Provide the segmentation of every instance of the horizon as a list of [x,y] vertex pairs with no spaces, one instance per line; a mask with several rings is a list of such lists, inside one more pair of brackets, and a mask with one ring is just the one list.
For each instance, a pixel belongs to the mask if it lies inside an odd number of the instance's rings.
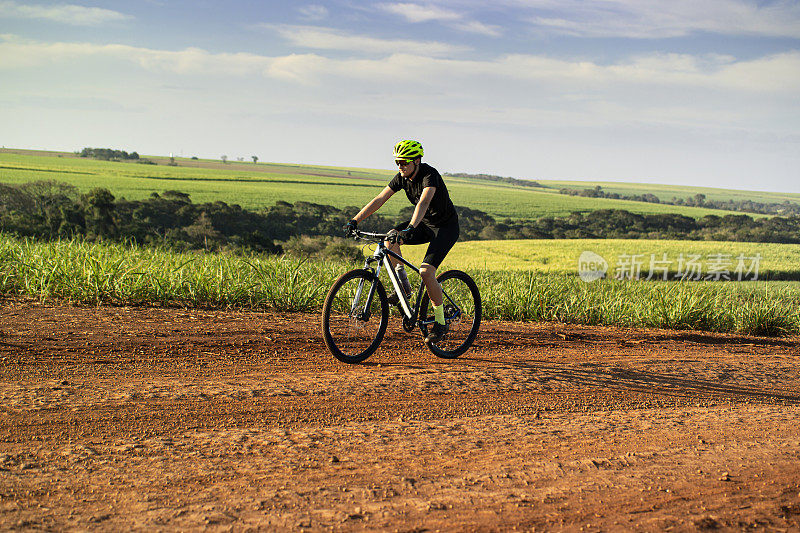
[[471,0],[372,3],[357,0],[296,3],[206,2],[200,10],[194,2],[154,0],[132,5],[119,0],[85,3],[0,1],[0,70],[5,75],[0,91],[0,136],[3,145],[69,152],[90,146],[218,160],[222,154],[280,163],[392,170],[391,146],[402,137],[421,140],[427,161],[444,173],[488,174],[534,180],[657,184],[800,194],[800,7],[796,1],[714,0],[705,3],[616,0],[589,1],[501,0],[490,5]]

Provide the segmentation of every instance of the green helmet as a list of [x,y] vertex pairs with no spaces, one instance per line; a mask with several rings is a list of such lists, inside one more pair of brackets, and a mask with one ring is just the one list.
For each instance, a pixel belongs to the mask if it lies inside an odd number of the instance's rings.
[[412,160],[423,156],[423,147],[418,141],[410,140],[403,140],[395,144],[393,153],[395,159],[399,159]]

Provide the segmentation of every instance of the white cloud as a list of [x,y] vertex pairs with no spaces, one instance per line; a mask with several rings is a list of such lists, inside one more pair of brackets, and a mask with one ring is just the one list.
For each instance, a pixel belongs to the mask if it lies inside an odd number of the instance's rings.
[[530,20],[540,31],[584,37],[673,38],[703,32],[730,35],[750,35],[800,38],[800,3],[784,0],[762,3],[743,0],[672,0],[665,2],[658,0],[601,0],[590,2],[579,0],[564,0],[557,3],[550,0],[524,0],[514,3],[535,13]]
[[724,91],[717,96],[724,98],[723,94],[733,92],[769,95],[783,94],[788,95],[795,91],[800,92],[800,50],[743,61],[736,61],[732,56],[714,55],[696,56],[685,54],[649,54],[608,65],[582,61],[567,61],[540,56],[524,55],[510,55],[491,63],[481,65],[495,75],[536,81],[546,85],[563,85],[566,90],[573,84],[588,86],[590,91],[598,94],[608,91],[636,90],[645,95],[650,91],[663,92],[667,98],[678,97],[685,91],[705,91],[713,98],[713,91]]
[[[697,56],[674,54],[650,54],[609,65],[522,54],[502,56],[491,60],[448,59],[410,54],[392,54],[383,58],[338,59],[310,53],[270,56],[242,53],[214,53],[196,48],[172,51],[113,44],[67,43],[43,43],[6,36],[0,43],[0,71],[3,76],[19,80],[44,75],[67,84],[79,84],[86,98],[108,98],[122,105],[135,105],[143,109],[158,102],[180,108],[186,100],[153,88],[155,96],[146,96],[141,89],[153,84],[201,91],[194,103],[206,106],[218,101],[235,102],[234,108],[257,108],[297,116],[330,116],[339,113],[355,120],[402,120],[406,109],[414,109],[426,124],[448,124],[468,127],[540,129],[550,128],[557,132],[626,129],[634,127],[724,131],[728,129],[788,137],[796,134],[800,111],[796,96],[800,91],[800,50],[741,62],[730,56]],[[33,97],[54,98],[64,93],[63,85],[31,84]],[[0,98],[12,102],[29,93],[0,88]],[[116,74],[136,80],[137,90],[117,80]]]
[[269,66],[262,72],[267,76],[300,83],[310,83],[315,82],[319,75],[328,71],[330,67],[329,60],[320,56],[312,54],[291,54],[293,55],[273,58],[269,61]]
[[500,28],[494,25],[490,25],[477,21],[467,19],[463,13],[431,5],[423,5],[412,3],[383,3],[377,5],[380,9],[400,16],[412,23],[418,23],[434,21],[440,22],[449,27],[460,31],[494,37],[499,37],[502,33]]
[[378,6],[388,12],[404,17],[407,21],[415,23],[433,21],[433,20],[444,21],[454,21],[462,19],[462,15],[453,11],[433,6],[424,6],[412,3],[385,3]]
[[381,39],[362,35],[350,34],[332,29],[312,26],[301,26],[262,24],[260,27],[275,31],[294,45],[306,48],[325,50],[340,50],[378,54],[407,53],[426,56],[446,56],[472,50],[468,47],[432,41],[418,41],[402,39]]
[[298,7],[298,11],[303,19],[309,21],[317,21],[322,20],[328,17],[329,11],[325,6],[321,5],[310,5],[306,6]]
[[[727,55],[649,54],[607,65],[584,61],[574,61],[539,55],[515,54],[487,60],[447,59],[424,53],[431,43],[406,43],[402,41],[384,41],[320,32],[318,47],[340,48],[374,45],[389,51],[398,46],[421,48],[420,53],[396,53],[377,59],[336,59],[314,54],[292,54],[278,57],[246,53],[213,53],[195,47],[174,51],[113,44],[55,42],[49,43],[24,39],[8,34],[0,35],[0,69],[8,70],[46,65],[79,63],[100,57],[131,62],[151,71],[206,75],[211,77],[232,75],[247,76],[259,75],[274,76],[306,82],[322,76],[360,79],[378,84],[385,80],[395,81],[400,76],[415,85],[438,85],[462,90],[463,84],[473,83],[488,86],[495,84],[500,88],[516,80],[524,86],[569,88],[581,84],[596,92],[622,87],[659,88],[668,91],[687,89],[742,91],[763,94],[794,94],[800,91],[800,50],[743,61]],[[416,73],[410,77],[406,76],[410,70]]]
[[249,75],[269,68],[275,62],[273,58],[243,53],[227,54],[213,54],[199,48],[189,48],[178,51],[161,50],[115,44],[71,43],[60,42],[46,43],[20,39],[6,35],[0,44],[0,69],[8,69],[38,67],[50,64],[80,64],[99,59],[108,59],[131,62],[151,71],[167,71],[182,74],[208,73],[212,75]]
[[764,85],[768,85],[772,92],[793,92],[800,95],[800,51],[793,51],[785,53],[777,54],[744,62],[731,62],[719,71],[717,76],[722,84],[735,86],[752,91],[762,91]]
[[2,0],[0,4],[0,18],[10,18],[41,19],[74,25],[89,26],[96,26],[108,23],[128,21],[133,17],[117,11],[94,7],[88,7],[70,4],[61,4],[48,6],[24,4],[11,0]]
[[497,26],[493,25],[489,25],[476,21],[469,21],[465,22],[457,22],[450,25],[454,28],[466,32],[484,35],[492,37],[500,37],[502,33],[501,29]]

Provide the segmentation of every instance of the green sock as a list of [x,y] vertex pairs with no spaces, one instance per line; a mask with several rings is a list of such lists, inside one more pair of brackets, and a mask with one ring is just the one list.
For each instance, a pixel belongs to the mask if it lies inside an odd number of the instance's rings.
[[435,321],[441,325],[445,325],[444,310],[444,306],[443,304],[439,306],[433,305]]

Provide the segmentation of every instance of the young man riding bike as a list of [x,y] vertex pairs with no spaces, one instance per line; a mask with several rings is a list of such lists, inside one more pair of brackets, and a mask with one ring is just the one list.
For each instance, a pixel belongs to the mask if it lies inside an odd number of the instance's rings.
[[[376,211],[396,192],[404,190],[409,201],[416,206],[412,218],[397,225],[387,234],[387,246],[396,253],[400,254],[400,244],[416,245],[430,242],[419,270],[434,309],[435,323],[425,342],[437,344],[449,331],[444,318],[443,292],[436,278],[436,271],[459,237],[458,217],[442,178],[436,169],[421,161],[423,149],[419,142],[412,140],[402,140],[394,146],[393,155],[399,171],[385,188],[356,215],[347,225],[348,232],[354,230],[359,222],[367,218]],[[403,263],[390,258],[407,297],[412,292]],[[399,303],[399,296],[393,292],[389,296],[389,302],[395,305]]]

